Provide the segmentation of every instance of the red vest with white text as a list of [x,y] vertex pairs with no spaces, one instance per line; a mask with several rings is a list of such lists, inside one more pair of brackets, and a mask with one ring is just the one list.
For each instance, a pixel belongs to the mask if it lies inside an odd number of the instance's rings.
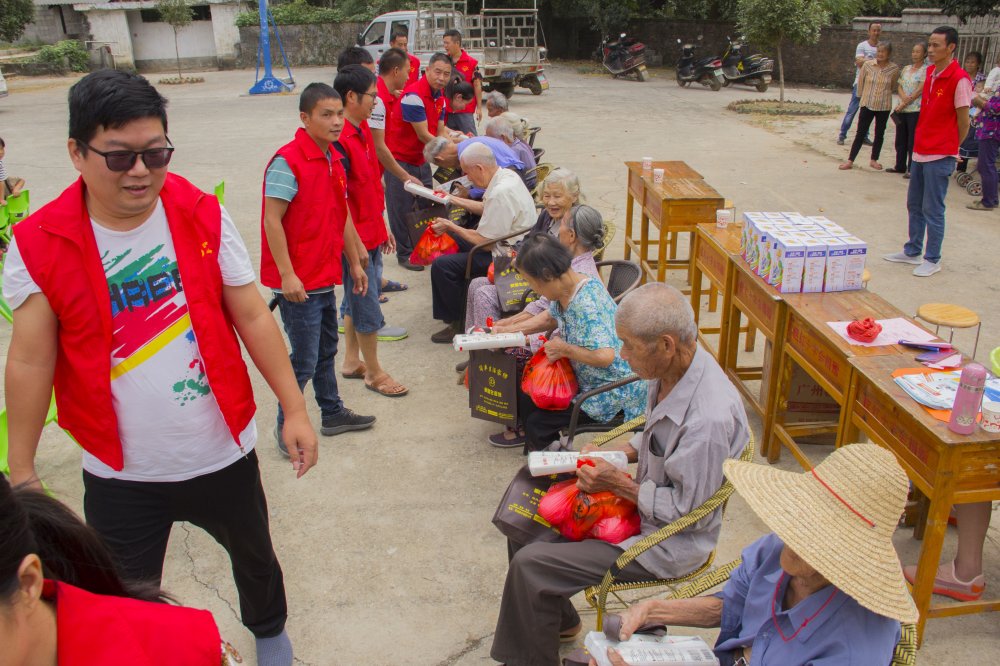
[[[123,454],[111,389],[112,310],[107,281],[85,201],[85,187],[82,178],[65,190],[60,196],[14,227],[17,246],[28,271],[45,296],[58,319],[58,351],[54,379],[59,424],[87,451],[117,472],[123,469]],[[167,174],[160,196],[164,206],[191,321],[208,382],[236,446],[241,433],[253,417],[255,409],[251,384],[232,322],[222,300],[223,285],[219,259],[221,236],[221,212],[217,198],[202,192],[178,175]]]
[[[307,291],[326,288],[342,282],[341,255],[343,249],[347,210],[346,195],[346,180],[343,167],[334,150],[334,160],[330,160],[303,128],[298,128],[294,140],[278,150],[275,156],[282,155],[295,177],[298,188],[296,195],[289,204],[282,220],[289,255],[294,272]],[[273,289],[281,289],[281,277],[270,250],[264,228],[264,214],[262,201],[261,228],[261,284]]]
[[956,89],[960,80],[969,79],[969,75],[959,66],[958,60],[953,60],[935,80],[932,76],[935,66],[930,66],[927,71],[922,96],[921,107],[914,140],[914,152],[923,155],[958,155],[960,142],[964,137],[959,137],[956,110],[954,100]]

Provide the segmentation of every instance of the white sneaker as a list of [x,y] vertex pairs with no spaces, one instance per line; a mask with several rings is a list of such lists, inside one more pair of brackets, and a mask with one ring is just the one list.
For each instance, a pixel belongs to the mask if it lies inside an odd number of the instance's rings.
[[922,261],[919,255],[913,256],[906,255],[904,252],[899,252],[894,254],[884,255],[883,259],[890,262],[898,263],[902,263],[914,265],[920,265]]
[[939,263],[935,263],[924,260],[918,267],[913,270],[913,275],[920,277],[928,277],[940,271],[941,267]]

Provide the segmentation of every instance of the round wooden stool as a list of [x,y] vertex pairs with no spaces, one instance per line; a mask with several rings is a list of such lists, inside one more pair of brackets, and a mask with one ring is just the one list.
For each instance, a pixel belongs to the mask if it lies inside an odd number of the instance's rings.
[[871,275],[870,270],[866,268],[863,272],[862,281],[863,288],[867,288],[868,283],[871,279]]
[[956,328],[969,328],[976,327],[976,336],[972,355],[973,359],[976,354],[981,327],[981,320],[975,312],[962,306],[944,303],[930,303],[919,306],[916,317],[934,325],[936,335],[941,325],[952,329],[948,340],[951,342]]

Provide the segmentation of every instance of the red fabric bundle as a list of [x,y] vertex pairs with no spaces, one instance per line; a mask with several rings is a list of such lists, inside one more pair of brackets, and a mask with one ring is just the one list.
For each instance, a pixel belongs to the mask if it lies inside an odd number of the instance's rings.
[[878,322],[871,318],[864,318],[866,319],[852,321],[847,327],[847,333],[849,337],[860,342],[870,343],[874,341],[882,331],[882,327]]
[[522,375],[521,388],[539,408],[558,411],[568,408],[579,390],[578,383],[569,360],[565,357],[555,361],[549,359],[543,345],[526,364]]
[[539,504],[538,514],[557,529],[565,538],[575,541],[591,538],[618,544],[625,539],[638,533],[640,528],[640,518],[633,503],[608,491],[591,494],[579,490],[575,478],[552,485]]
[[449,234],[436,235],[429,225],[418,241],[410,257],[410,262],[417,265],[430,265],[437,257],[456,253],[460,250],[457,243]]

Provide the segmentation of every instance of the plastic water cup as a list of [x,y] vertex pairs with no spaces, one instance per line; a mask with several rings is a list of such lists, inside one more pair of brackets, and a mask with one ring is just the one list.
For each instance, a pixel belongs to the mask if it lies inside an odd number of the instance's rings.
[[642,170],[646,172],[652,170],[653,157],[642,157]]
[[658,169],[653,169],[653,179],[654,183],[659,184],[663,183],[664,177],[664,169]]
[[982,419],[979,426],[985,431],[991,433],[1000,433],[1000,402],[987,401],[983,401],[981,409],[982,413]]
[[734,213],[733,209],[727,208],[718,209],[716,215],[716,223],[718,228],[723,229],[727,228],[733,221]]

